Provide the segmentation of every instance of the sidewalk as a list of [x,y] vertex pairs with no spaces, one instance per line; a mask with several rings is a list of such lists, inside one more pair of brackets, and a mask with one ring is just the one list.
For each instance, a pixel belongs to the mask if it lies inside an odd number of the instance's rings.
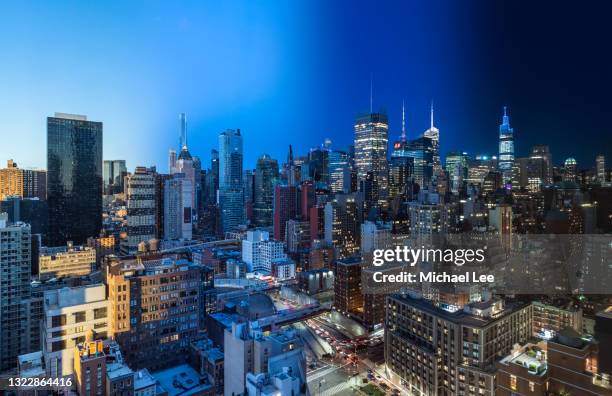
[[363,364],[373,371],[374,375],[380,375],[381,381],[389,385],[391,389],[395,389],[399,390],[402,396],[415,396],[400,384],[399,380],[395,379],[395,380],[390,377],[389,373],[386,372],[384,364],[378,365],[368,359],[362,359]]

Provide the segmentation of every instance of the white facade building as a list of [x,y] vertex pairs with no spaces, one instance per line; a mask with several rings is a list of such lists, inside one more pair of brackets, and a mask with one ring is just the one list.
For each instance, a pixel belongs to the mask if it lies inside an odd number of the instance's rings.
[[271,272],[272,268],[272,260],[279,259],[283,259],[287,257],[284,251],[284,244],[278,241],[270,240],[268,231],[254,230],[256,231],[248,231],[246,239],[242,241],[242,259],[249,267],[250,271],[264,271]]
[[280,281],[294,279],[296,275],[296,266],[294,261],[288,258],[279,258],[271,260],[271,272],[273,277]]
[[302,343],[298,336],[292,331],[280,331],[264,336],[260,330],[252,327],[249,323],[238,323],[234,322],[231,329],[225,329],[224,340],[225,359],[224,370],[224,395],[228,396],[251,395],[299,395],[301,387],[306,384],[306,362]]
[[87,331],[93,330],[99,339],[107,338],[108,324],[108,302],[106,298],[106,288],[104,284],[90,286],[66,288],[44,292],[44,319],[42,331],[42,349],[46,364],[47,377],[61,377],[73,374],[74,360],[74,346],[85,341]]

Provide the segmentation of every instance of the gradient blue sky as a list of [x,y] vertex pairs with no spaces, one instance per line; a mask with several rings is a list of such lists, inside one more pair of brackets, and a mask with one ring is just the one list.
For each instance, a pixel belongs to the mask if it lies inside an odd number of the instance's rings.
[[[442,151],[461,150],[473,153],[495,153],[501,106],[509,104],[520,155],[526,153],[532,144],[550,143],[556,162],[572,154],[581,162],[593,161],[598,150],[610,151],[609,127],[599,109],[590,130],[600,142],[576,151],[575,146],[558,138],[580,127],[579,118],[556,120],[562,127],[548,128],[558,114],[570,109],[580,113],[603,106],[601,97],[569,91],[563,106],[534,113],[534,106],[559,93],[553,91],[539,98],[535,92],[542,79],[536,67],[545,67],[537,57],[526,60],[516,53],[534,38],[518,34],[505,37],[516,23],[499,24],[499,9],[482,9],[484,3],[447,1],[419,2],[304,1],[158,2],[52,2],[34,1],[5,3],[0,14],[0,44],[4,58],[0,63],[0,162],[12,157],[22,166],[46,167],[46,117],[57,111],[82,114],[104,123],[104,159],[126,159],[130,170],[137,165],[157,165],[160,170],[167,170],[167,150],[178,145],[179,132],[178,113],[187,112],[189,149],[207,166],[219,132],[227,128],[241,128],[245,141],[245,168],[253,168],[257,157],[265,152],[284,162],[290,142],[300,155],[330,136],[337,148],[343,148],[353,140],[352,122],[356,114],[369,108],[370,74],[374,82],[374,109],[386,108],[390,118],[392,141],[399,132],[402,99],[406,100],[409,136],[414,137],[428,126],[429,101],[435,99],[437,126],[441,129]],[[532,59],[535,66],[511,75],[499,73],[511,64],[521,65]],[[553,53],[545,62],[556,63],[567,55]],[[605,91],[610,77],[605,81],[592,86]],[[514,49],[510,60],[506,48]]]

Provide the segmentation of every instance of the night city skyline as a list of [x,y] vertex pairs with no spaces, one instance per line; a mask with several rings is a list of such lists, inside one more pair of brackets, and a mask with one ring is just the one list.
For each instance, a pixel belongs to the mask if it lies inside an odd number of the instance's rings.
[[[130,25],[112,19],[108,11],[91,6],[51,7],[45,12],[28,13],[27,7],[8,9],[2,21],[3,36],[15,38],[7,47],[13,61],[0,66],[5,94],[0,101],[0,113],[6,123],[0,128],[16,136],[2,146],[2,160],[12,158],[22,166],[46,167],[42,146],[28,147],[27,139],[43,139],[46,119],[57,111],[88,115],[89,119],[104,122],[104,159],[128,158],[128,167],[156,165],[165,170],[168,148],[177,146],[179,130],[178,113],[187,112],[190,150],[207,164],[218,133],[228,128],[241,128],[245,141],[245,168],[254,167],[258,157],[265,153],[282,162],[291,143],[297,153],[304,153],[331,137],[334,148],[343,149],[352,142],[354,116],[368,110],[372,78],[374,110],[385,109],[389,116],[389,142],[399,138],[402,100],[406,102],[407,134],[412,139],[428,128],[430,101],[435,101],[437,127],[441,130],[441,156],[451,151],[493,155],[496,151],[497,131],[503,107],[508,105],[514,128],[517,156],[526,156],[535,144],[550,144],[555,165],[575,156],[580,168],[592,168],[596,154],[610,155],[611,147],[605,109],[611,100],[605,93],[611,87],[606,56],[588,67],[575,59],[600,45],[605,29],[592,22],[597,13],[577,12],[571,18],[584,29],[573,30],[571,39],[563,30],[563,22],[570,17],[570,10],[559,7],[553,11],[536,7],[530,15],[522,15],[515,5],[458,7],[443,2],[427,6],[408,4],[382,5],[380,22],[367,20],[370,4],[344,9],[341,4],[322,10],[322,2],[273,7],[188,5],[177,7],[127,5],[123,18],[130,18]],[[89,63],[59,54],[81,50]],[[75,22],[69,26],[55,23],[63,11]],[[529,42],[535,37],[547,46],[537,53]],[[221,46],[210,40],[213,30],[226,38]],[[501,26],[494,25],[488,15],[503,15]],[[235,12],[231,29],[220,22]],[[555,18],[542,23],[538,16],[553,12]],[[583,137],[580,145],[566,144],[577,134]],[[346,11],[354,23],[339,18],[340,9]],[[80,29],[92,33],[82,37],[71,34]],[[95,15],[96,24],[81,25]],[[381,56],[368,57],[366,47]],[[264,143],[268,138],[276,143],[272,148]],[[360,24],[368,26],[367,33],[358,28]],[[511,21],[522,21],[517,29]]]
[[4,3],[0,15],[0,314],[0,394],[10,396],[504,396],[612,396],[612,107],[611,2],[567,4],[513,0],[415,0],[169,1],[46,2],[34,1]]

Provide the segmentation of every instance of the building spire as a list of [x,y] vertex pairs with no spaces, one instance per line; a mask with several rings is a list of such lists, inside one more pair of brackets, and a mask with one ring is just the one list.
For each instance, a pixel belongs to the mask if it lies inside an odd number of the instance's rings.
[[405,121],[405,104],[403,100],[402,102],[402,124],[401,137],[401,141],[405,142],[407,138],[406,134]]
[[293,166],[293,153],[292,146],[290,143],[289,147],[288,162],[289,166]]
[[180,137],[180,150],[188,148],[187,147],[187,137],[186,114],[184,113],[180,113],[179,116],[181,132]]
[[373,73],[371,73],[370,80],[370,114],[372,114],[373,110]]
[[434,103],[432,99],[431,103],[430,116],[430,129],[434,129]]
[[503,109],[503,115],[502,124],[505,125],[509,125],[509,117],[507,113],[507,106],[504,106]]

